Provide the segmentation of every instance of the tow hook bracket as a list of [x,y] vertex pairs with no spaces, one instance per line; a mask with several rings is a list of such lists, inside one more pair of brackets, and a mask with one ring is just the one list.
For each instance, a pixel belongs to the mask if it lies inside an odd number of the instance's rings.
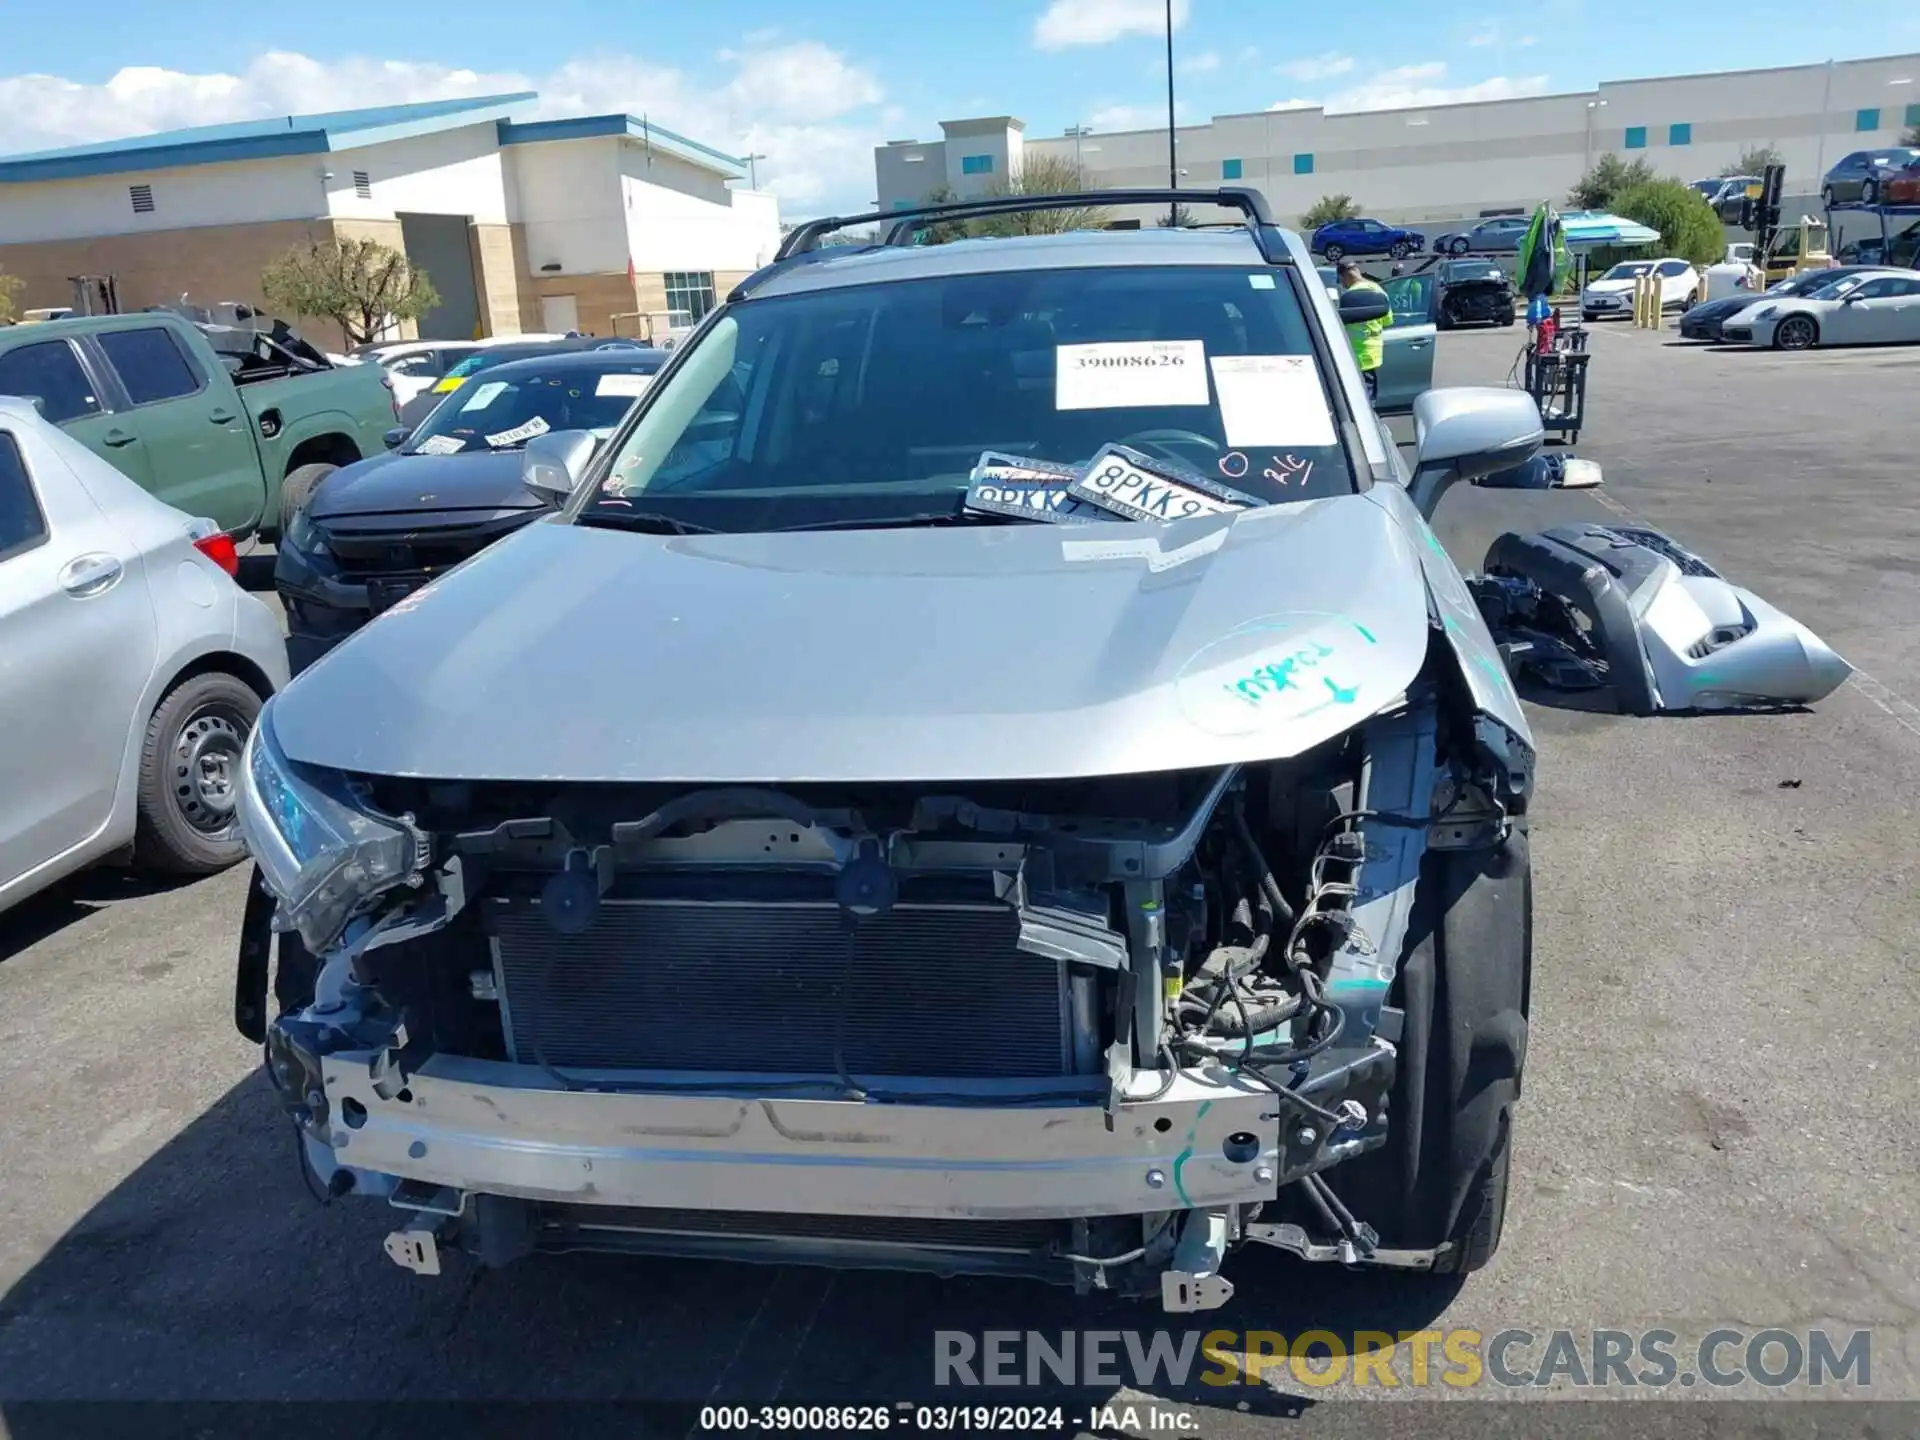
[[1290,1224],[1255,1224],[1246,1225],[1246,1239],[1287,1251],[1305,1261],[1387,1269],[1423,1271],[1432,1269],[1439,1258],[1451,1249],[1447,1244],[1431,1249],[1389,1249],[1373,1243],[1377,1238],[1369,1227],[1361,1226],[1361,1246],[1344,1237],[1331,1243],[1313,1240],[1301,1226]]
[[1209,1209],[1188,1212],[1169,1269],[1161,1274],[1162,1308],[1169,1313],[1184,1313],[1221,1308],[1231,1299],[1235,1287],[1219,1273],[1227,1249],[1230,1216],[1225,1210]]
[[442,1272],[437,1238],[433,1230],[415,1227],[391,1232],[385,1237],[383,1248],[390,1259],[402,1268],[419,1275],[437,1276]]

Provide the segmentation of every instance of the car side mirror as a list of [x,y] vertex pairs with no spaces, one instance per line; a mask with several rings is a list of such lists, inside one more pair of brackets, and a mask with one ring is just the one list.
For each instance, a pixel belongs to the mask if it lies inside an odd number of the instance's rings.
[[1430,520],[1441,496],[1457,481],[1482,482],[1486,477],[1515,470],[1536,455],[1544,441],[1544,428],[1536,402],[1524,391],[1492,387],[1451,387],[1426,391],[1414,401],[1415,459],[1409,494],[1422,516]]
[[1339,317],[1343,325],[1367,323],[1389,317],[1391,313],[1390,301],[1383,291],[1369,287],[1357,286],[1339,291]]
[[523,454],[522,484],[538,496],[556,503],[563,500],[574,491],[591,460],[598,443],[590,431],[582,430],[549,431],[528,441]]
[[1841,302],[1843,306],[1851,306],[1860,298],[1857,291],[1852,291],[1841,297]]
[[412,432],[411,428],[406,426],[395,426],[384,432],[383,441],[386,448],[391,450],[398,449],[406,443]]

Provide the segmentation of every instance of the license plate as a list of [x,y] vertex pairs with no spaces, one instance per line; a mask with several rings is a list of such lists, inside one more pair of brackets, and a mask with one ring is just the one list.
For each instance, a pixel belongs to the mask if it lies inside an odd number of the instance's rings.
[[1234,512],[1258,503],[1252,498],[1193,474],[1174,471],[1171,466],[1119,445],[1105,446],[1087,465],[1085,474],[1068,485],[1068,494],[1132,520],[1165,521]]
[[986,451],[973,470],[964,503],[966,511],[1011,516],[1054,523],[1085,524],[1108,518],[1108,513],[1069,494],[1066,486],[1080,475],[1077,467]]
[[425,586],[431,577],[421,576],[392,577],[368,580],[367,585],[370,613],[377,615],[390,608],[404,598]]

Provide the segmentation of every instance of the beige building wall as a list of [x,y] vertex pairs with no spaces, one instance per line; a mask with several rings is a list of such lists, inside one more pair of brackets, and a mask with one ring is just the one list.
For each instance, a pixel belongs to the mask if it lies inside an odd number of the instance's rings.
[[509,225],[474,222],[470,228],[474,276],[482,327],[488,336],[519,334],[524,330],[521,302],[521,269],[516,259],[512,230]]

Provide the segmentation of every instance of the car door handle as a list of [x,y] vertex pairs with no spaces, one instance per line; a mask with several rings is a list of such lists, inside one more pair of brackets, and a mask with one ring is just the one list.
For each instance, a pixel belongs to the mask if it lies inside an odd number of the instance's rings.
[[60,571],[59,580],[62,590],[76,598],[87,598],[104,593],[115,585],[123,574],[123,565],[117,557],[103,553],[91,553],[72,560]]
[[211,412],[208,418],[213,423],[223,425],[233,423],[238,417],[231,412],[221,409]]
[[103,443],[109,447],[118,448],[135,443],[138,437],[130,432],[115,428],[104,432],[102,439]]
[[1406,342],[1406,347],[1411,350],[1425,349],[1432,343],[1430,339],[1414,339]]

